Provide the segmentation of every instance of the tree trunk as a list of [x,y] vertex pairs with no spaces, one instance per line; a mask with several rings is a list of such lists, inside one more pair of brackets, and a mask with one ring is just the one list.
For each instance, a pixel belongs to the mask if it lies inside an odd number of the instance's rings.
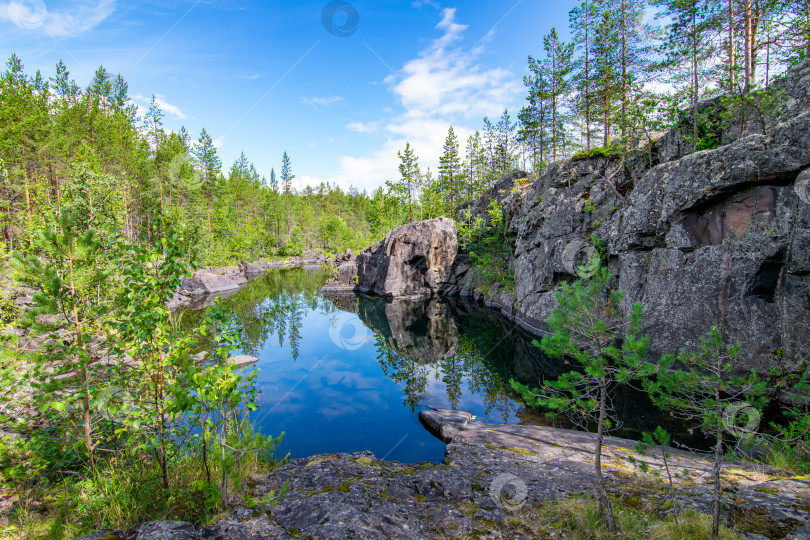
[[626,44],[627,38],[626,15],[626,0],[622,0],[621,8],[622,12],[621,22],[622,28],[622,44],[621,46],[622,62],[622,121],[621,131],[623,138],[626,134],[627,115],[627,101],[628,97],[627,78],[627,57]]
[[591,147],[590,111],[590,83],[589,42],[589,9],[587,0],[584,2],[585,16],[585,93],[584,97],[585,103],[585,116],[586,138],[586,151],[590,151]]
[[692,55],[693,79],[692,83],[693,87],[693,135],[695,143],[695,150],[697,150],[699,132],[698,119],[698,99],[699,95],[698,78],[697,45],[697,26],[695,13],[693,15],[693,48]]
[[207,189],[206,189],[207,211],[208,231],[210,235],[212,232],[211,209],[210,190],[210,189],[211,188]]
[[410,222],[413,222],[413,218],[412,197],[412,186],[410,178],[409,177],[407,181],[408,197],[409,219]]
[[454,176],[452,171],[450,171],[449,180],[450,178],[450,208],[451,218],[455,220],[455,210],[454,212],[455,207],[454,192],[455,188],[454,183]]
[[719,538],[720,510],[720,499],[721,495],[720,474],[723,458],[722,432],[718,427],[718,432],[715,447],[715,462],[713,470],[714,487],[713,492],[712,515],[712,534],[713,538]]
[[552,49],[552,71],[551,75],[552,83],[552,135],[553,157],[553,162],[557,162],[557,125],[556,121],[557,111],[557,101],[556,84],[557,80],[556,71],[556,51]]
[[735,39],[734,12],[734,0],[728,0],[728,28],[729,50],[729,68],[731,92],[736,91],[736,62]]
[[604,380],[600,380],[600,408],[598,425],[597,430],[597,439],[594,456],[594,469],[597,480],[597,499],[600,518],[604,520],[611,532],[615,532],[615,525],[612,507],[605,487],[604,480],[601,469],[601,457],[604,435],[604,425],[606,420],[607,410],[607,388]]
[[167,457],[165,437],[165,422],[164,399],[164,376],[163,369],[162,354],[158,353],[159,357],[158,372],[157,377],[158,385],[156,393],[157,416],[158,428],[160,459],[159,458],[162,476],[162,481],[164,489],[169,489],[167,465]]
[[753,81],[752,64],[753,60],[752,56],[753,46],[752,40],[753,34],[753,19],[752,0],[744,0],[744,50],[745,71],[744,92],[748,92]]
[[[86,447],[90,456],[91,464],[94,460],[94,446],[92,436],[92,421],[90,412],[89,395],[89,382],[86,367],[82,360],[79,371],[81,388],[83,393],[82,400],[82,408],[84,439]],[[77,347],[81,347],[83,340],[83,335],[77,307],[75,306],[76,298],[76,293],[74,277],[72,246],[68,245],[68,259],[70,278],[70,293],[74,303],[72,311],[75,336],[75,342]]]

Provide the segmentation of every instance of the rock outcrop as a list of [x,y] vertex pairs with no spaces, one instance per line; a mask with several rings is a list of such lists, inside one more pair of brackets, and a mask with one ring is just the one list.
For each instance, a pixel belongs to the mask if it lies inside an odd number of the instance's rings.
[[[293,460],[267,476],[255,478],[249,494],[255,505],[233,509],[228,520],[202,530],[185,523],[166,521],[140,524],[127,531],[103,531],[85,539],[134,539],[143,540],[199,538],[229,540],[261,538],[385,539],[392,538],[495,538],[508,537],[501,532],[513,512],[562,497],[592,492],[594,434],[547,427],[485,423],[469,419],[470,414],[462,411],[433,411],[432,421],[436,430],[448,434],[449,441],[443,463],[404,464],[379,460],[369,452],[322,455]],[[767,471],[735,464],[734,470],[722,476],[727,490],[736,494],[728,499],[727,511],[739,513],[754,512],[766,528],[750,531],[774,537],[801,538],[810,530],[810,521],[804,508],[810,492],[810,481],[804,478],[786,479],[769,475]],[[607,437],[604,446],[603,469],[609,491],[618,499],[661,505],[666,497],[664,464],[657,453],[637,454],[634,441]],[[709,461],[670,447],[668,461],[670,469],[687,473],[674,476],[676,490],[668,511],[694,509],[706,512],[710,509],[712,465]],[[267,494],[280,493],[285,485],[289,488],[278,500],[267,500]],[[644,472],[629,459],[645,464]],[[641,494],[632,486],[647,485]],[[649,486],[662,485],[658,492]]]
[[598,251],[616,277],[615,285],[626,293],[627,303],[640,302],[644,308],[644,333],[651,336],[652,356],[694,347],[713,324],[719,326],[727,343],[742,342],[742,352],[735,361],[740,370],[798,372],[810,357],[810,105],[810,62],[806,62],[779,81],[777,90],[787,96],[781,115],[745,127],[744,136],[718,148],[689,153],[677,129],[667,134],[653,146],[630,155],[626,161],[599,157],[554,163],[529,185],[521,174],[506,177],[479,200],[463,205],[460,213],[486,217],[490,202],[497,201],[508,223],[508,240],[516,246],[509,264],[515,273],[515,287],[489,286],[471,269],[463,253],[457,257],[448,293],[470,296],[495,308],[533,332],[543,331],[545,320],[556,305],[555,294],[562,282],[574,280],[577,262]]
[[336,279],[325,286],[324,293],[357,292],[392,298],[409,298],[430,296],[439,292],[447,283],[451,276],[452,268],[458,249],[457,231],[454,220],[441,217],[396,227],[381,241],[360,253],[355,260],[345,262],[338,267]]
[[270,269],[299,268],[311,269],[324,266],[335,265],[340,261],[346,260],[348,253],[330,261],[325,255],[306,257],[292,257],[287,260],[269,262],[264,260],[254,263],[243,261],[237,266],[231,267],[208,267],[199,269],[191,276],[182,279],[180,288],[169,302],[169,308],[173,310],[182,307],[189,307],[193,309],[198,309],[212,304],[217,297],[226,298],[241,290],[249,282],[261,276]]

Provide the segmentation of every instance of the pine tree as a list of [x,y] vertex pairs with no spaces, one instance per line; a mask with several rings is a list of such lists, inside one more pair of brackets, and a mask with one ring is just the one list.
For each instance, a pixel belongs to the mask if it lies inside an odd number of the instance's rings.
[[[533,74],[524,77],[524,85],[528,88],[526,121],[532,123],[526,125],[532,125],[531,131],[532,137],[532,147],[534,166],[535,170],[542,170],[547,164],[547,152],[550,138],[548,134],[548,101],[550,89],[543,73],[533,69]],[[530,65],[533,59],[530,55],[529,59]]]
[[511,117],[507,109],[505,109],[496,126],[497,134],[497,141],[495,149],[495,170],[501,175],[509,174],[512,168],[514,158],[516,142],[515,131],[517,123],[512,121]]
[[102,65],[96,71],[92,80],[88,88],[88,94],[101,97],[108,99],[112,98],[113,84],[110,78],[110,75]]
[[439,172],[441,181],[446,182],[449,196],[450,212],[451,217],[455,217],[455,212],[457,196],[459,192],[458,187],[458,183],[461,172],[461,159],[459,155],[459,143],[452,126],[450,126],[444,145],[443,153],[440,159]]
[[92,343],[93,324],[112,309],[112,303],[106,294],[112,279],[99,259],[107,255],[105,247],[81,222],[70,208],[63,208],[59,214],[58,229],[49,227],[41,231],[40,238],[48,256],[44,261],[33,255],[25,257],[16,252],[14,262],[24,281],[40,289],[34,296],[36,306],[29,312],[27,325],[46,334],[49,325],[38,322],[37,315],[51,314],[73,333],[68,340],[51,340],[45,350],[45,361],[33,367],[28,376],[37,393],[34,398],[43,411],[55,410],[63,416],[62,421],[68,434],[77,427],[92,464],[97,445],[93,408],[99,388],[92,375],[93,364],[99,359],[99,345]]
[[592,46],[594,30],[594,22],[598,15],[597,0],[583,0],[581,4],[572,10],[569,15],[570,25],[576,47],[581,53],[574,62],[572,68],[572,82],[578,94],[578,98],[575,102],[575,109],[579,111],[583,118],[583,135],[586,151],[590,151],[592,132],[591,128],[592,122],[591,112],[593,78],[593,71]]
[[421,176],[418,163],[418,159],[408,141],[403,152],[398,152],[400,178],[399,182],[394,183],[386,182],[393,192],[407,202],[409,222],[413,222],[413,205],[415,197],[421,183]]
[[69,71],[61,59],[56,66],[56,76],[50,80],[60,97],[66,97],[76,95],[78,88],[74,81],[69,80]]
[[290,240],[292,229],[292,216],[291,203],[292,181],[295,177],[292,173],[291,162],[286,150],[282,157],[282,164],[280,176],[281,185],[283,190],[285,208],[286,224],[287,239]]
[[164,135],[163,130],[163,118],[164,114],[160,108],[155,95],[153,95],[150,102],[149,108],[145,115],[144,124],[148,131],[148,135],[152,149],[154,155],[160,145]]
[[574,47],[574,43],[566,44],[560,40],[556,28],[552,28],[549,34],[545,36],[543,41],[545,58],[541,61],[529,56],[529,67],[534,76],[532,80],[536,86],[534,95],[535,99],[545,101],[548,105],[550,115],[549,122],[551,137],[550,144],[552,152],[552,162],[558,159],[558,150],[562,150],[564,138],[564,129],[565,115],[563,109],[566,100],[571,90],[570,77]]
[[286,151],[282,155],[282,164],[280,176],[281,184],[285,193],[289,193],[292,189],[292,180],[296,177],[292,172],[291,161]]
[[693,138],[696,145],[699,135],[699,112],[698,105],[701,98],[701,92],[707,77],[706,64],[713,57],[715,28],[712,23],[712,11],[713,3],[709,0],[652,0],[652,4],[664,9],[659,15],[669,17],[672,21],[667,27],[667,70],[676,74],[675,80],[688,80],[689,104],[692,110]]
[[596,24],[593,44],[594,90],[594,108],[600,113],[603,132],[603,146],[608,146],[613,132],[613,121],[615,117],[615,101],[618,97],[621,82],[617,70],[620,65],[619,56],[621,49],[621,42],[618,22],[614,13],[601,10]]
[[465,171],[464,176],[466,182],[464,191],[466,195],[467,200],[471,200],[476,197],[479,192],[479,187],[481,184],[482,172],[479,160],[483,144],[481,138],[480,132],[476,130],[476,133],[468,137],[465,150],[464,167]]
[[221,163],[214,146],[213,141],[207,131],[203,128],[199,139],[194,149],[194,154],[200,169],[201,177],[206,194],[208,230],[209,236],[213,231],[212,224],[211,209],[212,191],[220,173]]
[[128,91],[128,85],[120,74],[118,74],[113,84],[112,91],[112,102],[118,107],[123,109],[129,100]]
[[[760,415],[767,401],[764,397],[765,383],[752,371],[749,376],[731,377],[733,360],[741,350],[741,344],[726,346],[719,328],[713,326],[707,335],[703,337],[697,351],[682,350],[678,355],[666,355],[659,361],[657,378],[644,380],[644,386],[657,406],[671,413],[674,417],[687,421],[700,420],[702,431],[714,441],[713,498],[713,537],[718,538],[722,489],[721,474],[724,457],[724,444],[725,440],[741,439],[752,435],[749,427],[752,422],[758,424]],[[742,416],[747,418],[744,426],[737,425]],[[674,368],[675,360],[687,369]]]
[[619,120],[622,136],[627,137],[632,135],[632,124],[629,111],[632,106],[632,92],[635,82],[643,80],[642,76],[649,70],[653,30],[643,22],[647,5],[647,0],[612,0],[612,5],[608,4],[605,8],[614,10],[618,12],[618,24],[621,40],[621,49],[619,58],[620,66],[621,98],[621,113]]
[[547,321],[551,333],[534,344],[554,358],[572,358],[581,366],[581,370],[568,372],[553,381],[544,381],[541,387],[533,389],[510,380],[512,387],[526,399],[527,404],[565,413],[576,422],[586,422],[597,430],[593,458],[595,475],[597,480],[596,495],[600,516],[614,532],[615,523],[601,468],[602,445],[607,431],[615,425],[615,414],[609,394],[613,385],[647,378],[653,371],[652,366],[644,361],[649,347],[649,338],[639,336],[642,312],[640,304],[635,304],[629,314],[622,313],[623,292],[610,289],[609,284],[612,276],[606,268],[600,266],[598,257],[594,257],[579,270],[581,279],[572,285],[563,282],[562,290],[557,295],[559,304]]
[[497,171],[496,154],[496,150],[498,139],[498,135],[496,127],[492,123],[486,115],[483,119],[484,126],[482,152],[485,152],[487,159],[486,166],[484,170],[485,181],[488,186],[495,179],[495,171]]

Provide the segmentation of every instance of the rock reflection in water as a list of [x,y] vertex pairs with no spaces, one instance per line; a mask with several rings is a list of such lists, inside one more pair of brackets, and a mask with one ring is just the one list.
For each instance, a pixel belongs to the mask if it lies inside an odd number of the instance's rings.
[[511,325],[476,306],[459,302],[412,300],[384,300],[362,297],[339,297],[331,299],[340,310],[356,313],[365,326],[375,333],[374,345],[377,351],[377,358],[384,373],[403,388],[403,403],[413,410],[422,405],[458,408],[464,399],[464,389],[482,399],[487,416],[495,411],[502,421],[514,420],[521,410],[508,383],[510,377],[522,378],[513,370],[517,356],[532,356],[536,361],[527,363],[533,367],[538,366],[541,355],[539,350],[526,348],[526,340],[512,335],[514,330]]

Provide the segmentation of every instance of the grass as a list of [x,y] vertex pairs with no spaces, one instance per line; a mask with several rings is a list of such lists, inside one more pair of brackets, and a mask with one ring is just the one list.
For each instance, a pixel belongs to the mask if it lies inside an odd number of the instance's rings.
[[[201,458],[192,454],[180,455],[170,466],[169,489],[163,489],[159,467],[153,464],[122,459],[98,463],[96,469],[82,471],[79,476],[68,475],[49,484],[37,486],[19,496],[23,502],[15,512],[8,525],[0,530],[0,538],[52,539],[58,540],[78,537],[102,529],[126,529],[139,522],[158,520],[180,520],[203,526],[221,520],[227,503],[219,485],[222,469],[215,459],[208,462],[212,479],[209,483]],[[281,463],[247,453],[236,466],[231,466],[228,472],[228,496],[242,498],[245,485],[252,475],[270,472]],[[36,511],[28,501],[42,501]]]
[[606,158],[610,159],[620,157],[624,149],[624,148],[621,144],[617,144],[591,149],[593,150],[578,153],[573,155],[571,159],[573,161],[595,158]]
[[532,508],[524,508],[508,519],[505,523],[509,530],[504,532],[509,536],[521,534],[535,538],[557,537],[575,539],[632,539],[645,537],[648,523],[648,519],[644,514],[633,509],[616,505],[615,512],[617,531],[613,534],[600,522],[595,501],[585,498],[572,497],[558,501],[546,503]]
[[[677,521],[672,517],[658,517],[654,512],[644,512],[624,504],[620,501],[613,502],[617,530],[611,533],[599,519],[596,502],[586,497],[571,497],[557,501],[544,503],[534,507],[525,507],[508,518],[501,524],[486,522],[479,523],[483,530],[494,526],[505,537],[523,535],[535,538],[560,538],[576,540],[600,540],[649,538],[659,540],[678,540],[682,539],[699,540],[711,538],[711,516],[691,511],[679,515]],[[720,536],[721,540],[737,540],[743,538],[734,531],[725,527],[721,527]],[[476,511],[472,508],[467,514],[472,515]]]
[[[648,538],[655,540],[684,539],[697,540],[708,540],[712,538],[712,521],[711,516],[691,511],[687,511],[678,517],[677,522],[673,517],[653,524],[651,525]],[[720,540],[736,540],[742,538],[739,534],[721,525],[719,536]]]

